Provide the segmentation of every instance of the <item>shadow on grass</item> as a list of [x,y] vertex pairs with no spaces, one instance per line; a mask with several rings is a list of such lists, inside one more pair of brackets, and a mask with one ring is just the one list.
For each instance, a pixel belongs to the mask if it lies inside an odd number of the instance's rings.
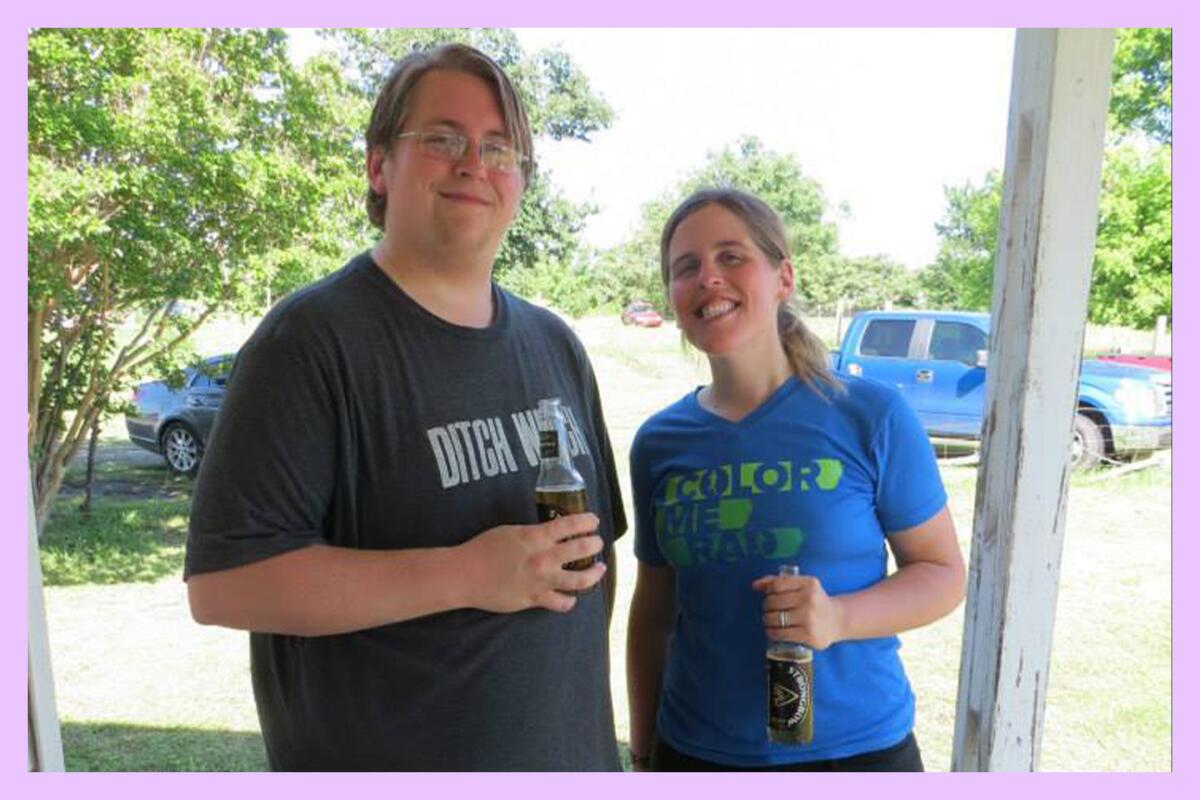
[[[171,473],[157,456],[138,452],[131,458],[127,456],[97,457],[92,494],[97,497],[140,499],[184,499],[190,496],[194,483],[194,479]],[[59,496],[60,502],[72,498],[81,498],[84,492],[86,479],[85,464],[75,462],[65,473]],[[64,508],[71,508],[70,504],[62,503]]]
[[169,574],[181,572],[190,498],[141,500],[96,498],[90,515],[83,515],[74,503],[58,502],[44,527],[39,545],[44,584],[50,586],[89,584],[111,584],[155,581]]
[[267,763],[262,739],[259,733],[225,731],[178,727],[155,727],[113,723],[63,722],[62,737],[67,771],[90,772],[128,771],[266,771]]

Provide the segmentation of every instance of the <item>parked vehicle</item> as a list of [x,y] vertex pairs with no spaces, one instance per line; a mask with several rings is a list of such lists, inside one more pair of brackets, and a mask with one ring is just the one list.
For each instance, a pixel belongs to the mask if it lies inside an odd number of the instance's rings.
[[226,383],[233,359],[233,354],[224,354],[206,359],[195,366],[187,368],[182,386],[173,388],[164,380],[141,383],[133,391],[133,413],[126,413],[126,426],[131,442],[163,456],[171,472],[191,476],[196,474],[217,412],[224,397]]
[[627,305],[621,314],[621,320],[623,324],[641,327],[659,327],[663,321],[661,314],[647,301],[634,301]]
[[[896,312],[865,312],[854,317],[832,362],[835,371],[850,375],[862,375],[895,385],[912,405],[929,436],[941,438],[979,439],[982,425],[990,318],[987,314],[948,311],[928,312]],[[1103,459],[1138,456],[1171,445],[1171,373],[1144,367],[1096,360],[1082,361],[1072,447],[1072,464],[1077,468],[1091,468]]]
[[1135,354],[1114,353],[1098,355],[1097,359],[1101,360],[1146,367],[1170,372],[1172,368],[1172,360],[1170,356],[1162,356]]

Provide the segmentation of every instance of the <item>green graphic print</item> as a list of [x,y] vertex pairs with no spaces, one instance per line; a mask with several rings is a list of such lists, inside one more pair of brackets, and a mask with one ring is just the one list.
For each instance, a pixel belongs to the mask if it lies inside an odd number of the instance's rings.
[[843,463],[836,459],[816,459],[808,462],[756,462],[734,463],[667,475],[661,495],[655,502],[655,533],[662,555],[676,568],[738,562],[747,558],[787,559],[798,556],[806,535],[799,527],[771,526],[755,519],[755,502],[777,504],[779,494],[816,491],[827,492],[836,489],[843,475]]

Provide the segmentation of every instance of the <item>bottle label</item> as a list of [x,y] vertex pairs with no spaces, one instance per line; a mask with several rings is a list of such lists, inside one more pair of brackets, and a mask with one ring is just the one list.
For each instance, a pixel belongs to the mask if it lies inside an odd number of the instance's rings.
[[813,731],[812,708],[812,695],[813,681],[811,656],[806,660],[802,661],[772,657],[767,659],[768,679],[768,731],[772,741],[777,742],[811,744]]

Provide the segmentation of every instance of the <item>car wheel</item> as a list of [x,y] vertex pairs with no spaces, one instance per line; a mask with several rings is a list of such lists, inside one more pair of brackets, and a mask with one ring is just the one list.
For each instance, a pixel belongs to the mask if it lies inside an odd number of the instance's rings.
[[174,473],[194,477],[198,470],[203,450],[202,445],[190,427],[181,423],[173,423],[165,429],[162,439],[162,453],[170,470]]
[[1071,465],[1073,469],[1082,470],[1090,470],[1096,468],[1104,457],[1104,438],[1099,425],[1092,419],[1078,412],[1074,418],[1073,431],[1071,447]]

